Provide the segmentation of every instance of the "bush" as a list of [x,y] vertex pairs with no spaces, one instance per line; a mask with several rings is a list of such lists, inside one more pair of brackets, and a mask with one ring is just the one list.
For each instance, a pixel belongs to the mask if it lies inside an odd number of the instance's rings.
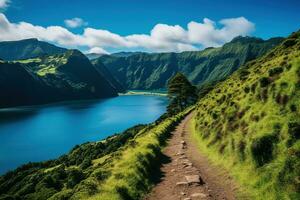
[[254,139],[251,146],[251,151],[253,159],[256,165],[256,166],[260,167],[269,162],[273,159],[273,151],[274,145],[276,141],[276,137],[273,135],[266,135],[259,138]]
[[74,170],[69,171],[67,181],[67,186],[68,188],[72,188],[76,185],[82,180],[84,179],[84,175],[81,170],[76,169],[72,169]]
[[269,70],[269,76],[273,76],[279,74],[283,72],[283,68],[281,67],[276,67]]
[[283,44],[285,47],[290,47],[296,44],[298,42],[294,39],[288,39],[284,41]]
[[260,82],[260,86],[263,87],[265,87],[269,85],[270,84],[270,80],[266,77],[262,77],[259,82]]

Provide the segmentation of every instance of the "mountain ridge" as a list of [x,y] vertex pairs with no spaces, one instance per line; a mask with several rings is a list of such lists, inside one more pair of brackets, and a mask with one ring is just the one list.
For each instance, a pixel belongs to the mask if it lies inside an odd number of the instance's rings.
[[35,38],[31,38],[29,39],[20,40],[14,41],[4,41],[0,42],[0,57],[4,60],[11,61],[13,60],[26,59],[40,56],[64,53],[67,49],[60,47],[58,47],[54,45],[47,42],[41,41]]
[[179,53],[169,52],[171,53],[140,53],[124,57],[118,57],[111,55],[105,55],[98,58],[124,87],[127,89],[151,89],[149,90],[165,88],[167,82],[176,72],[180,71],[187,76],[190,81],[197,85],[211,84],[219,81],[225,78],[237,69],[241,65],[248,61],[256,58],[262,55],[282,41],[282,38],[273,38],[268,40],[264,40],[250,37],[237,37],[230,42],[225,44],[221,47],[213,48],[207,48],[201,51],[190,51]]

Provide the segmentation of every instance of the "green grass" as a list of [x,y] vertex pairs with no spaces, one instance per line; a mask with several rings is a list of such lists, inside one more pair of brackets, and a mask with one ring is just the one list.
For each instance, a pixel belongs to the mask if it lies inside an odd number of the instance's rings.
[[194,136],[197,140],[202,151],[206,153],[213,162],[220,165],[229,170],[238,183],[250,193],[253,199],[300,199],[300,143],[299,139],[300,123],[300,34],[295,32],[288,40],[293,40],[294,43],[283,43],[264,57],[248,63],[225,81],[219,84],[210,92],[198,102],[194,119]]

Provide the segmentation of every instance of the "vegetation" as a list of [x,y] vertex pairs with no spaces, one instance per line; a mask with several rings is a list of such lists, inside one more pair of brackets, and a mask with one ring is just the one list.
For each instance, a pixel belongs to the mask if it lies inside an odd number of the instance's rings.
[[197,100],[196,87],[192,85],[191,84],[183,74],[178,72],[175,76],[170,79],[168,83],[168,96],[170,100],[170,102],[168,106],[168,114],[172,115],[178,113],[182,111],[189,106],[193,105]]
[[214,83],[225,79],[241,65],[247,62],[263,55],[282,41],[282,38],[275,38],[265,41],[261,39],[249,37],[237,37],[232,41],[219,48],[209,48],[199,51],[176,53],[143,53],[139,52],[129,53],[123,53],[108,55],[104,55],[96,60],[100,60],[122,85],[126,90],[153,90],[167,87],[168,80],[178,72],[182,72],[194,85],[200,86]]
[[53,200],[70,199],[99,199],[103,200],[122,199],[139,199],[150,189],[154,182],[153,178],[155,173],[159,173],[159,165],[161,157],[161,152],[166,140],[172,130],[190,110],[189,109],[177,115],[148,125],[138,125],[125,131],[121,134],[114,135],[102,141],[83,144],[75,146],[69,154],[64,155],[57,159],[38,163],[29,163],[0,177],[0,199],[16,199],[37,200],[49,199]]
[[239,183],[247,188],[253,199],[300,199],[300,142],[299,138],[300,124],[300,112],[299,108],[300,102],[300,32],[296,32],[276,48],[261,58],[247,63],[229,78],[212,89],[197,103],[194,119],[194,132],[193,137],[198,141],[199,147],[214,163],[221,164],[229,170]]

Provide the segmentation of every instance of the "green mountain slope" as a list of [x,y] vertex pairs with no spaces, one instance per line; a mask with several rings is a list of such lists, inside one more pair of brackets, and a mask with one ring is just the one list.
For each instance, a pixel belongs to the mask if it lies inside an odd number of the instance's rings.
[[300,96],[300,31],[293,34],[271,52],[259,59],[248,63],[242,67],[227,80],[219,84],[210,92],[198,102],[194,118],[195,131],[194,138],[198,140],[200,149],[208,154],[212,161],[225,166],[241,184],[247,188],[254,199],[300,199]]
[[[117,95],[117,91],[105,78],[90,62],[82,53],[76,50],[69,50],[62,54],[58,54],[49,56],[45,56],[11,62],[4,62],[0,63],[0,69],[2,73],[0,75],[0,88],[4,91],[0,101],[0,107],[38,104],[58,101],[75,100],[101,98],[112,97]],[[10,101],[10,99],[14,99],[14,101]],[[33,88],[40,88],[37,90]]]
[[237,69],[241,65],[248,61],[256,58],[264,54],[269,50],[281,42],[283,38],[274,38],[265,41],[261,39],[249,37],[237,37],[230,42],[219,48],[208,48],[202,51],[194,52],[172,53],[155,53],[151,54],[145,53],[136,53],[132,55],[124,56],[104,55],[99,58],[115,77],[126,89],[158,89],[165,88],[167,82],[175,73],[179,71],[186,75],[190,81],[197,85],[201,85],[216,82],[225,78]]
[[67,51],[67,49],[55,46],[46,42],[39,41],[36,39],[24,39],[26,40],[14,41],[8,41],[0,42],[0,57],[1,59],[9,61],[21,59],[26,59],[40,56],[45,55],[50,55],[63,53]]
[[118,92],[122,93],[126,91],[125,89],[119,81],[117,80],[116,79],[106,67],[100,60],[96,59],[96,60],[91,61],[92,63],[101,75],[106,78],[106,79]]

